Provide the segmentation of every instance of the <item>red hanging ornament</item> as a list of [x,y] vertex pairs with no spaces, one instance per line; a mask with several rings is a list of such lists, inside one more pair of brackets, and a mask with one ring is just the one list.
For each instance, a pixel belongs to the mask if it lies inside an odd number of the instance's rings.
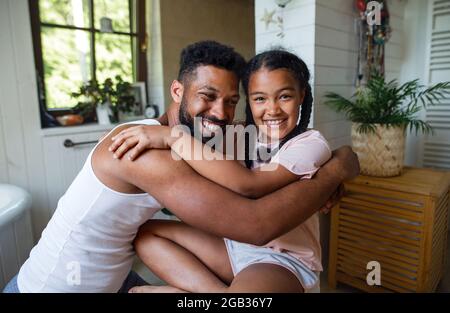
[[365,0],[356,0],[356,6],[358,10],[362,13],[366,11],[366,4]]

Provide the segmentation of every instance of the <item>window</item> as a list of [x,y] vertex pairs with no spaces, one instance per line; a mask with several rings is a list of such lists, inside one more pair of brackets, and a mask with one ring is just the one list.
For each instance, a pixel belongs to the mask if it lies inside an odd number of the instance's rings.
[[81,84],[91,79],[95,79],[102,83],[106,78],[113,78],[117,75],[130,82],[141,81],[146,81],[146,69],[145,0],[29,0],[35,58],[41,104],[41,109],[57,114],[62,111],[66,111],[76,105],[78,100],[71,98],[70,94],[78,89]]

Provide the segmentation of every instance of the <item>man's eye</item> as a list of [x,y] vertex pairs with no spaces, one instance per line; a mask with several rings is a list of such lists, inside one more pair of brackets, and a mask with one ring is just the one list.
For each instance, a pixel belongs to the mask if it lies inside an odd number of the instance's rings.
[[213,101],[215,100],[215,96],[212,94],[207,94],[203,93],[199,95],[203,96],[202,97],[209,101]]

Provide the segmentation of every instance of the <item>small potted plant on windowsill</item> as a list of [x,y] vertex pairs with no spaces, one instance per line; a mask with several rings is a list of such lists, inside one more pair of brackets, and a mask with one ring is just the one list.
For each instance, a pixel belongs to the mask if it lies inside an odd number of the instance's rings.
[[81,86],[78,91],[71,94],[72,97],[83,99],[74,107],[74,111],[83,116],[91,115],[94,111],[99,124],[106,124],[117,123],[119,120],[119,116],[120,112],[127,113],[133,112],[135,104],[135,98],[131,84],[123,80],[119,75],[115,77],[116,83],[111,78],[107,78],[101,85],[96,80],[91,80]]
[[121,121],[129,120],[131,118],[135,116],[136,102],[135,96],[133,90],[132,84],[128,82],[123,80],[120,76],[116,76],[116,97],[115,102],[114,109],[117,113],[118,120]]
[[71,93],[71,96],[74,98],[81,99],[73,109],[77,113],[84,117],[90,116],[90,117],[94,116],[99,123],[100,124],[109,124],[108,107],[104,102],[105,95],[104,94],[101,87],[96,80],[90,80],[81,85],[78,91]]
[[446,95],[450,94],[450,82],[439,83],[427,88],[419,84],[418,80],[409,81],[400,86],[396,79],[388,82],[379,74],[374,74],[365,87],[360,87],[351,98],[347,99],[335,93],[327,93],[325,103],[339,112],[343,112],[349,120],[353,122],[351,134],[353,148],[360,160],[361,173],[365,175],[386,177],[400,175],[403,167],[406,132],[407,127],[412,131],[426,133],[432,133],[433,129],[427,122],[417,117],[418,112],[430,105],[438,104]]

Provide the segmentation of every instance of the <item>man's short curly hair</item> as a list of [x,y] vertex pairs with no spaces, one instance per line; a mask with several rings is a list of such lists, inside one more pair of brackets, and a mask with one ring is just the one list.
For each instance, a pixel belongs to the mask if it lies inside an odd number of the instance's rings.
[[181,51],[180,66],[178,75],[178,79],[180,82],[184,82],[193,75],[199,66],[206,66],[210,65],[233,72],[238,78],[240,81],[246,63],[244,58],[231,47],[219,43],[215,41],[207,40],[209,41],[202,41],[194,43],[188,46]]

